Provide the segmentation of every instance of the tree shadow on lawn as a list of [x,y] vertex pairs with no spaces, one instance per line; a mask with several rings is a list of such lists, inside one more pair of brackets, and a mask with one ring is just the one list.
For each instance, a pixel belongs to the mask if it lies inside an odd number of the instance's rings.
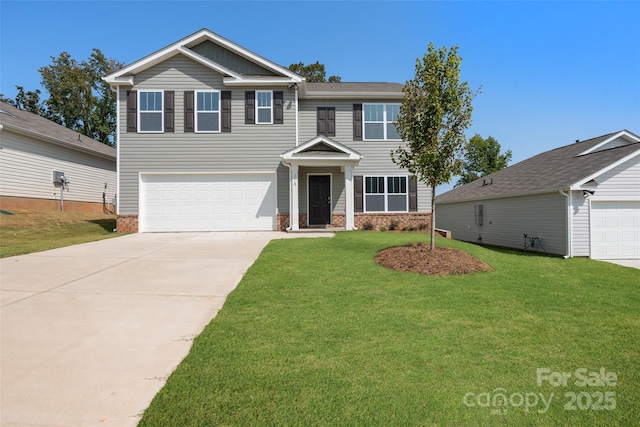
[[116,220],[115,218],[111,219],[109,218],[107,219],[87,220],[87,222],[93,223],[98,225],[105,231],[109,233],[111,233],[115,232],[116,226]]

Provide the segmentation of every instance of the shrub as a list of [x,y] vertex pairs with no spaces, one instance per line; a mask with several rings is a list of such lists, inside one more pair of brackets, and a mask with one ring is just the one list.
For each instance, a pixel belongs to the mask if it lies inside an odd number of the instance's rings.
[[366,231],[369,231],[374,229],[374,227],[372,223],[370,222],[365,222],[363,225],[362,229]]
[[418,230],[422,230],[420,231],[427,229],[427,225],[426,223],[422,223],[418,225]]
[[387,228],[391,231],[395,230],[399,228],[399,224],[397,220],[392,220],[389,225],[389,228]]
[[[387,228],[383,226],[382,225],[379,229],[379,231],[383,232],[387,231]],[[391,231],[391,228],[390,229]]]

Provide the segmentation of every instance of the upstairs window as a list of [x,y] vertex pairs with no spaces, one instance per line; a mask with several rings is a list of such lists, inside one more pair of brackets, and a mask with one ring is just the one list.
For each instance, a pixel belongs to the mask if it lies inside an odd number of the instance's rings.
[[400,108],[400,104],[364,104],[363,107],[364,118],[363,122],[364,130],[364,140],[401,140],[400,136],[395,126]]
[[196,132],[220,132],[220,93],[216,91],[200,91],[196,93]]
[[257,119],[256,123],[261,124],[273,124],[272,103],[272,91],[256,91],[256,101]]
[[138,112],[139,116],[138,120],[139,126],[139,132],[163,132],[163,91],[139,91],[139,108]]

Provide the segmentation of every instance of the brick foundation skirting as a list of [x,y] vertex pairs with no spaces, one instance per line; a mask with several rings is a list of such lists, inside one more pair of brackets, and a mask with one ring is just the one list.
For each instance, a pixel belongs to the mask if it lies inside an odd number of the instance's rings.
[[[8,211],[17,210],[29,210],[52,211],[61,211],[61,204],[59,199],[46,199],[28,198],[5,196],[0,196],[0,209]],[[64,200],[64,212],[71,212],[94,213],[105,213],[102,202],[88,202],[68,200]],[[108,209],[113,209],[113,205],[108,205]]]
[[418,228],[422,228],[426,230],[430,229],[431,223],[431,213],[426,213],[411,212],[409,213],[355,213],[355,225],[358,230],[363,230],[369,228],[373,230],[378,230],[383,227],[387,229],[395,228],[399,230],[413,227]]
[[[357,229],[362,230],[366,229],[370,223],[372,230],[378,230],[383,227],[389,230],[394,225],[400,230],[406,227],[412,227],[430,230],[431,213],[411,213],[355,213],[355,225]],[[138,232],[138,214],[130,214],[128,215],[118,215],[117,220],[117,232],[121,233],[125,232],[134,233]],[[277,214],[277,219],[276,223],[277,231],[285,231],[290,225],[289,214]],[[333,214],[331,227],[345,227],[345,214]],[[298,215],[300,228],[307,228],[307,214],[302,213]]]
[[127,232],[130,233],[138,233],[138,214],[130,214],[126,215],[117,215],[117,233],[123,233]]
[[[392,225],[396,225],[399,230],[406,227],[422,228],[426,230],[430,229],[431,217],[431,213],[418,213],[413,212],[409,213],[355,213],[354,219],[356,228],[360,230],[364,230],[369,223],[372,230],[378,230],[382,227],[389,229]],[[285,231],[290,225],[289,214],[277,214],[277,231]],[[332,214],[332,227],[345,227],[345,214]],[[307,214],[301,213],[299,216],[299,224],[300,228],[307,228]]]

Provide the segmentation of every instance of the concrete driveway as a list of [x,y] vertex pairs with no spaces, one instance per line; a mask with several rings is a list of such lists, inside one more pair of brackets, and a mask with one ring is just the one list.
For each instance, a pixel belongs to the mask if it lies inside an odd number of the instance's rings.
[[174,369],[189,352],[193,340],[221,309],[226,297],[234,288],[268,242],[274,238],[324,236],[333,234],[303,235],[271,232],[237,233],[136,234],[112,239],[0,260],[1,293],[0,426],[135,426],[146,408]]

